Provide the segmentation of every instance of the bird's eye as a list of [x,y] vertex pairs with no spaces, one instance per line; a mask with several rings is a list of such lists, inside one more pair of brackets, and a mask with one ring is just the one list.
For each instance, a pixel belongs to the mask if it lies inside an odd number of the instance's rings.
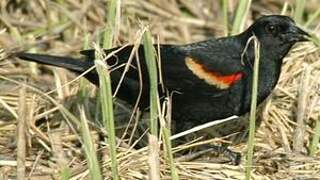
[[270,24],[266,26],[266,31],[271,34],[276,34],[278,32],[278,28],[276,26],[272,25],[271,26]]

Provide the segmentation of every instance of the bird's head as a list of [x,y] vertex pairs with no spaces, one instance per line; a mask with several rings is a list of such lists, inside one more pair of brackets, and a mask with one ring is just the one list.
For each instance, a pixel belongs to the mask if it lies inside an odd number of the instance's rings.
[[244,33],[250,34],[250,37],[253,33],[254,34],[264,46],[275,46],[273,47],[282,46],[291,46],[297,42],[306,41],[307,41],[307,37],[311,36],[296,25],[294,21],[289,17],[288,16],[274,15],[270,15],[268,16],[263,16],[255,21],[255,23]]

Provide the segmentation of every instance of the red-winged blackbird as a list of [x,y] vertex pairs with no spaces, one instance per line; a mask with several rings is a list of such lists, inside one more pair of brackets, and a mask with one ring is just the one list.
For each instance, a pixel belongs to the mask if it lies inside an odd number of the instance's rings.
[[[234,115],[241,115],[249,111],[250,107],[251,92],[254,57],[254,48],[251,42],[246,50],[245,48],[248,40],[253,34],[257,37],[261,45],[260,56],[259,82],[258,87],[258,103],[261,103],[271,92],[277,83],[281,70],[282,60],[287,54],[290,49],[296,42],[305,41],[308,34],[296,26],[293,20],[286,16],[273,15],[261,17],[243,33],[234,36],[219,38],[217,39],[213,38],[203,41],[185,45],[160,45],[161,66],[163,82],[166,89],[170,92],[174,91],[179,93],[173,93],[172,114],[177,130],[178,131],[184,130],[193,126]],[[149,79],[145,60],[143,47],[138,48],[139,62],[133,60],[120,88],[117,97],[126,101],[131,104],[135,103],[139,93],[140,87],[138,69],[141,69],[143,86],[140,104],[141,109],[148,107],[149,101]],[[16,56],[22,59],[62,67],[78,73],[82,73],[94,65],[94,50],[87,50],[80,52],[85,58],[78,59],[69,57],[65,57],[26,53],[17,53]],[[110,59],[118,65],[128,62],[127,61],[134,46],[127,46],[118,52]],[[112,84],[113,88],[116,87],[121,77],[124,68],[123,66],[111,72]],[[94,69],[84,76],[94,84],[99,85],[98,75]],[[117,48],[107,50],[104,52],[109,53],[119,48]],[[140,68],[136,67],[140,64]]]

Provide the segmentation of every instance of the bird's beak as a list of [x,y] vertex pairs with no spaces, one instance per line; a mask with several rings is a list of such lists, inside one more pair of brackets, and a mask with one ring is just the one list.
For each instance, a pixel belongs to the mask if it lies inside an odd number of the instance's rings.
[[309,41],[309,40],[311,36],[306,32],[300,28],[294,25],[289,28],[288,35],[287,39],[291,42],[296,42]]

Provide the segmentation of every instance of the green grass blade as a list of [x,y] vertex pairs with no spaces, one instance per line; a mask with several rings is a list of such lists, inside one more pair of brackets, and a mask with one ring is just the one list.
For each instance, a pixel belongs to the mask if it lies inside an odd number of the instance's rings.
[[153,46],[152,39],[151,35],[149,31],[146,31],[144,35],[143,34],[144,53],[148,70],[149,74],[150,82],[150,130],[151,134],[157,136],[158,128],[158,97],[158,77],[156,61],[155,56],[155,50]]
[[110,72],[106,65],[104,61],[100,60],[102,58],[101,54],[97,53],[98,54],[95,62],[97,71],[99,76],[100,90],[100,97],[102,112],[103,121],[106,128],[108,134],[107,143],[109,144],[110,148],[111,167],[112,173],[112,177],[114,180],[118,180],[119,179],[118,172],[118,165],[116,155],[117,155],[116,150],[116,140],[115,131],[114,118],[113,105],[112,92],[111,85]]
[[108,49],[112,47],[113,40],[115,31],[116,21],[117,8],[119,1],[117,0],[110,0],[109,3],[109,5],[107,9],[108,14],[107,15],[107,25],[104,33],[103,44],[103,48],[104,48]]
[[113,35],[113,29],[109,27],[106,27],[105,32],[104,30],[103,43],[103,47],[106,49],[108,49],[112,47]]
[[302,19],[304,11],[305,4],[305,0],[296,0],[295,3],[295,8],[294,19],[297,23],[301,24],[302,23]]
[[310,16],[308,19],[309,20],[305,23],[304,27],[308,27],[309,26],[320,16],[320,7],[318,10],[311,15]]
[[164,148],[167,155],[167,157],[169,161],[170,168],[171,174],[171,179],[174,180],[179,180],[179,178],[177,168],[176,168],[174,159],[172,150],[172,146],[171,142],[170,137],[171,134],[169,129],[165,127],[163,127],[163,135],[164,143],[165,147]]
[[246,17],[248,13],[249,9],[250,5],[251,7],[251,1],[253,0],[240,0],[239,3],[236,13],[236,14],[233,25],[231,35],[237,34],[243,30]]
[[320,134],[320,116],[319,116],[317,121],[316,122],[316,126],[314,131],[315,133],[312,138],[312,141],[309,147],[309,152],[311,156],[314,156],[317,150],[318,144],[319,144]]
[[280,14],[283,15],[285,15],[288,9],[288,2],[284,2],[282,9]]
[[320,38],[315,34],[311,34],[311,38],[310,39],[316,46],[320,47]]
[[250,115],[249,130],[248,144],[247,145],[248,149],[246,163],[245,170],[246,180],[250,180],[251,178],[252,162],[253,158],[254,142],[255,125],[256,119],[257,98],[258,88],[258,80],[259,70],[260,50],[260,45],[257,38],[254,35],[252,39],[254,41],[255,55],[254,67],[253,76],[252,92],[251,101]]
[[94,142],[90,133],[90,131],[86,117],[85,118],[84,107],[80,108],[81,116],[81,136],[83,140],[83,146],[87,161],[89,170],[90,178],[90,179],[95,180],[101,180],[103,179],[102,176],[98,160],[96,150],[94,146]]
[[223,17],[224,28],[225,34],[227,37],[229,34],[229,30],[228,15],[228,9],[229,3],[228,5],[228,0],[222,0]]
[[[80,80],[79,87],[79,95],[82,101],[85,102],[83,101],[87,98],[88,94],[87,85],[88,87],[88,82],[83,76]],[[89,48],[89,35],[86,31],[85,36],[83,43],[83,49],[85,50]]]
[[[118,165],[116,155],[117,155],[116,150],[116,141],[115,130],[114,119],[113,104],[113,100],[111,84],[110,72],[104,61],[102,61],[104,55],[96,50],[96,60],[95,62],[97,71],[99,76],[100,90],[99,96],[101,109],[102,109],[102,114],[103,122],[108,134],[107,143],[109,144],[110,152],[111,163],[112,179],[117,180],[119,179],[118,169]],[[104,33],[103,40],[103,48],[108,49],[112,47],[113,43],[114,33],[116,22],[117,7],[121,1],[115,0],[110,0],[106,11],[107,12],[107,25]]]
[[68,180],[72,177],[72,173],[70,168],[69,167],[65,167],[63,168],[62,169],[60,175],[61,180]]

